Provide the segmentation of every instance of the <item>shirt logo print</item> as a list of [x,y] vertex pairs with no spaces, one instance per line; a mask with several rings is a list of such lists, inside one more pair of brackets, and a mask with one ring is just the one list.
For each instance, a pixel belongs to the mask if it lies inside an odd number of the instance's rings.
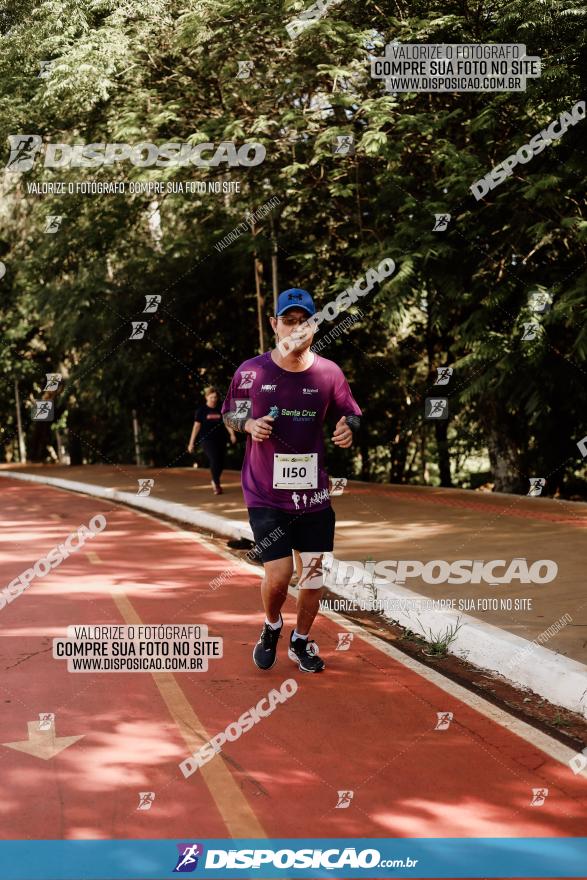
[[241,378],[240,383],[238,386],[239,389],[250,389],[253,385],[254,380],[256,377],[256,371],[251,370],[249,371],[240,371]]

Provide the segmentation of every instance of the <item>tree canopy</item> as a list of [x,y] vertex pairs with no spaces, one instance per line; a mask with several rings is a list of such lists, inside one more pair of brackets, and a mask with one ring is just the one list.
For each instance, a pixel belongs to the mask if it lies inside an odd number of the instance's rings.
[[[8,161],[10,135],[40,135],[44,144],[263,144],[266,159],[255,167],[140,167],[124,161],[98,167],[46,167],[38,160],[27,173],[3,172],[0,220],[0,259],[7,270],[0,281],[2,446],[6,460],[16,456],[15,379],[23,402],[29,458],[46,461],[59,430],[73,462],[127,462],[133,460],[132,410],[138,415],[144,459],[160,467],[181,464],[196,400],[210,382],[225,391],[237,365],[259,351],[258,302],[263,316],[265,347],[270,345],[274,268],[279,288],[305,287],[324,305],[386,257],[394,259],[397,271],[358,304],[363,315],[320,353],[340,363],[365,414],[360,441],[353,453],[330,449],[332,467],[366,479],[475,487],[487,483],[499,491],[528,492],[530,477],[546,478],[545,493],[584,498],[587,484],[578,441],[587,434],[585,399],[587,340],[585,321],[586,248],[584,122],[579,121],[478,201],[469,187],[586,96],[586,8],[564,0],[419,3],[347,0],[324,7],[321,17],[293,38],[285,26],[312,3],[293,0],[268,4],[259,0],[0,0],[0,137]],[[370,62],[390,43],[521,43],[542,62],[542,76],[528,80],[525,92],[391,93],[372,75]],[[46,372],[64,375],[52,427],[29,421],[29,402],[42,396]],[[221,192],[131,193],[130,182],[212,182]],[[76,182],[127,182],[125,194],[78,193]],[[425,398],[448,397],[448,420],[425,419]],[[529,307],[530,294],[549,293],[551,306],[538,315]],[[143,339],[129,339],[132,321],[149,320]],[[438,367],[453,367],[449,385],[434,386]],[[43,183],[74,184],[74,192],[41,192]],[[244,222],[247,228],[221,250],[217,243]],[[157,312],[145,315],[145,296],[161,296]],[[438,214],[451,214],[445,232],[433,229]],[[355,150],[335,149],[350,135]],[[532,322],[539,324],[533,338],[524,338]],[[274,200],[265,217],[257,210]]]

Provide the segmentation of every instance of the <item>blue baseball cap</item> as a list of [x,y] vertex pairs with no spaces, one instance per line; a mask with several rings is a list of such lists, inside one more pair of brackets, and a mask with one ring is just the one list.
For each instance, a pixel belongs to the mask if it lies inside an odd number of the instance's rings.
[[299,308],[305,311],[310,315],[315,315],[316,309],[312,296],[305,290],[296,288],[292,288],[282,292],[278,296],[276,313],[278,317],[282,316],[289,308]]

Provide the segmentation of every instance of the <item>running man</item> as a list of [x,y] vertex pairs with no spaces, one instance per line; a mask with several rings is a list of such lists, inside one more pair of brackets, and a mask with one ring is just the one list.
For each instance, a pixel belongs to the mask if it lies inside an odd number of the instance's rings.
[[281,613],[293,571],[292,549],[299,552],[302,564],[297,605],[297,622],[289,643],[288,656],[305,672],[320,672],[325,666],[308,637],[323,591],[322,554],[333,551],[335,515],[330,503],[328,476],[324,466],[323,426],[327,417],[337,420],[332,439],[338,447],[347,448],[353,444],[353,434],[359,427],[361,413],[340,367],[310,350],[316,327],[307,319],[317,312],[311,295],[306,290],[290,289],[278,295],[277,316],[269,318],[277,341],[277,348],[242,363],[234,376],[222,409],[226,427],[248,434],[241,476],[243,492],[256,545],[261,551],[264,573],[261,589],[265,620],[260,638],[254,649],[253,660],[258,668],[268,670],[274,665],[283,622]]

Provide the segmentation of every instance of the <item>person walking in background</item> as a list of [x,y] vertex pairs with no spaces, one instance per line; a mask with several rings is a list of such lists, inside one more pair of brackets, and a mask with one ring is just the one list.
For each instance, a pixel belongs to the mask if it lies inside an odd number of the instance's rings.
[[208,460],[211,472],[214,495],[218,495],[223,493],[220,481],[224,466],[227,438],[229,437],[232,444],[236,444],[236,436],[231,427],[225,427],[219,405],[219,395],[217,389],[212,386],[204,388],[205,403],[196,408],[193,427],[187,449],[189,453],[193,453],[197,437]]

